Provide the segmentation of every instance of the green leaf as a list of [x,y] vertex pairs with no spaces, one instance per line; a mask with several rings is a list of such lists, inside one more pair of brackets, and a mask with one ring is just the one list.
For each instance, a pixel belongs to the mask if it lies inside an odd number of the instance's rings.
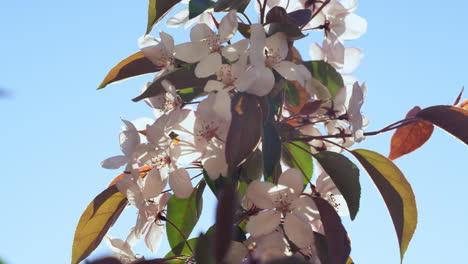
[[[206,185],[203,180],[197,189],[196,188],[190,196],[185,199],[177,198],[175,195],[170,198],[167,205],[167,214],[166,218],[173,224],[166,223],[166,230],[169,243],[172,248],[175,255],[179,255],[181,248],[177,249],[176,246],[185,241],[185,238],[188,238],[194,227],[198,221],[202,211],[202,194]],[[183,233],[183,237],[179,232],[172,224],[176,226]]]
[[398,238],[400,246],[400,257],[402,259],[416,228],[417,222],[417,211],[415,197],[410,185],[398,167],[390,160],[378,153],[364,149],[358,149],[351,152],[366,170],[376,185],[382,196],[386,204],[392,218],[393,222]]
[[151,31],[154,25],[160,21],[173,7],[181,1],[182,0],[149,0],[148,13],[148,19],[146,33],[144,34],[149,34]]
[[330,176],[333,182],[343,196],[348,206],[351,219],[354,220],[359,209],[361,191],[361,187],[359,181],[359,170],[355,164],[346,157],[338,153],[326,151],[324,151],[314,155],[314,156],[323,168],[326,173]]
[[262,113],[258,99],[256,96],[244,93],[236,93],[232,99],[231,104],[232,121],[227,135],[225,155],[229,167],[230,175],[234,169],[244,162],[249,155],[257,148],[261,137],[262,123]]
[[203,88],[199,87],[190,87],[192,88],[188,88],[182,89],[177,91],[178,95],[181,97],[182,101],[186,103],[190,102],[196,98],[204,95],[205,94]]
[[160,68],[154,65],[151,61],[146,58],[142,52],[137,52],[128,57],[117,64],[116,66],[112,68],[101,83],[97,89],[103,89],[108,85],[115,82],[140,75],[156,72],[160,70]]
[[263,128],[263,134],[262,147],[263,155],[264,175],[265,179],[272,182],[276,184],[278,181],[279,175],[277,175],[277,166],[279,165],[281,156],[281,140],[279,136],[275,126],[269,121],[265,121]]
[[[190,249],[185,241],[183,241],[166,254],[164,258],[168,258],[180,255],[191,256],[195,253],[190,252]],[[169,264],[183,264],[188,263],[184,260],[176,259],[168,259],[164,261]],[[198,236],[194,238],[190,239],[187,241],[191,248],[195,249],[198,240]],[[181,252],[177,254],[177,255],[173,253],[176,252]]]
[[468,144],[468,111],[462,108],[448,105],[440,105],[423,109],[416,114],[416,117],[420,118],[433,124],[445,130],[453,135],[459,139],[466,144]]
[[[282,153],[283,161],[290,167],[298,169],[302,172],[303,176],[303,181],[304,185],[307,185],[312,177],[313,171],[313,163],[312,156],[305,151],[311,152],[311,147],[304,142],[299,141],[295,141],[291,143],[283,143]],[[296,145],[301,147],[294,146]]]
[[218,0],[214,5],[213,7],[215,12],[226,12],[232,10],[237,10],[238,13],[243,13],[250,2],[250,0]]
[[349,256],[351,250],[350,241],[346,231],[342,224],[341,220],[336,211],[328,202],[323,199],[318,197],[314,197],[313,199],[315,203],[320,214],[327,243],[328,254],[327,258],[330,264],[342,264],[346,262]]
[[344,83],[341,75],[336,71],[334,67],[327,63],[323,61],[307,61],[303,63],[308,69],[311,73],[313,77],[319,81],[326,87],[327,87],[333,99],[335,97],[337,92],[340,88],[344,87]]
[[299,92],[295,86],[291,83],[290,82],[286,82],[285,88],[286,94],[286,99],[289,104],[290,105],[294,107],[299,105],[300,103],[300,96]]
[[210,264],[214,264],[215,262],[212,256],[212,251],[211,253],[212,245],[211,240],[209,235],[205,234],[202,233],[198,238],[197,243],[195,249],[195,257],[196,263]]
[[298,26],[290,24],[276,23],[271,23],[270,25],[269,23],[268,35],[270,36],[275,34],[276,33],[281,32],[285,33],[286,37],[290,40],[292,41],[301,39],[307,36],[302,33]]
[[262,164],[263,160],[263,152],[258,149],[257,149],[247,158],[246,162],[242,165],[242,169],[240,177],[240,180],[247,183],[250,183],[251,181],[260,179],[263,174],[263,168]]
[[[165,89],[163,87],[161,83],[163,80],[167,80],[171,82],[178,90],[184,90],[187,88],[194,88],[194,90],[199,90],[203,91],[203,88],[208,80],[208,78],[197,78],[194,73],[195,65],[186,65],[179,68],[174,69],[172,72],[162,77],[155,81],[139,96],[131,100],[135,102],[139,101],[143,99],[159,95],[165,93]],[[185,91],[188,92],[188,90]]]
[[204,12],[204,11],[213,6],[214,2],[210,0],[190,0],[189,5],[189,19],[191,19],[196,17]]
[[120,193],[115,185],[109,187],[101,193],[90,203],[81,216],[76,229],[72,249],[72,264],[76,264],[83,260],[93,252],[100,243],[109,229],[115,222],[118,218],[127,204],[127,199],[124,194]]

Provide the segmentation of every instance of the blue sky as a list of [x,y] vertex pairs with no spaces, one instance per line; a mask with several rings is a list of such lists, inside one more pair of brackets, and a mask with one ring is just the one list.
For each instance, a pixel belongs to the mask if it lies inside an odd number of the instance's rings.
[[[0,99],[0,147],[2,216],[0,220],[0,258],[11,264],[32,263],[66,263],[70,261],[73,235],[78,219],[87,205],[118,172],[101,169],[98,162],[120,152],[117,140],[121,117],[131,120],[141,117],[152,117],[151,110],[143,103],[134,103],[130,100],[138,93],[142,83],[153,78],[148,75],[113,85],[101,91],[94,90],[109,70],[122,59],[137,51],[136,39],[145,32],[147,1],[99,0],[67,1],[48,0],[44,1],[3,1],[0,5],[0,89],[8,95]],[[373,131],[400,119],[415,105],[423,107],[440,104],[451,104],[462,87],[468,85],[466,12],[468,4],[463,1],[440,2],[432,1],[378,1],[361,0],[356,13],[368,20],[368,32],[360,39],[347,44],[361,48],[365,56],[355,75],[368,86],[368,95],[362,112],[371,120],[368,130]],[[419,210],[419,224],[403,263],[461,263],[468,233],[465,226],[468,222],[466,188],[468,184],[466,169],[467,146],[437,128],[429,143],[417,151],[396,161],[413,186]],[[352,240],[352,256],[357,263],[400,263],[396,236],[384,203],[367,175],[362,171],[361,180],[363,190],[360,212],[354,222],[344,220]],[[369,138],[355,147],[371,149],[387,155],[389,150],[390,133]],[[124,237],[134,222],[135,212],[129,210],[111,231],[114,236]],[[205,216],[195,232],[207,229],[213,221],[214,197],[207,196]],[[94,257],[108,253],[106,246],[98,248]],[[188,36],[186,31],[174,37],[180,42]],[[166,253],[168,247],[163,247],[157,255]],[[302,52],[307,58],[307,49]]]

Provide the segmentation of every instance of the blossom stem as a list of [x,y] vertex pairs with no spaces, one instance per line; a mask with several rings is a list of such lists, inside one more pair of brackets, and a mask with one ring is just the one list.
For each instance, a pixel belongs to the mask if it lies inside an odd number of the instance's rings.
[[248,16],[243,12],[241,13],[239,14],[241,14],[245,17],[249,24],[252,25],[252,23]]
[[[396,129],[410,124],[415,122],[419,122],[420,120],[416,118],[411,118],[407,119],[401,120],[390,125],[385,127],[382,129],[376,131],[368,132],[364,133],[364,136],[372,136],[376,135]],[[351,134],[337,134],[333,135],[313,136],[300,137],[296,138],[289,138],[286,140],[291,141],[310,141],[316,139],[321,139],[321,140],[329,138],[336,138],[353,137],[353,135]]]
[[186,244],[188,249],[189,249],[192,254],[194,254],[194,252],[186,237],[178,227],[171,221],[165,217],[161,215],[160,218],[160,220],[165,221],[171,225],[177,230],[180,235],[184,240]]

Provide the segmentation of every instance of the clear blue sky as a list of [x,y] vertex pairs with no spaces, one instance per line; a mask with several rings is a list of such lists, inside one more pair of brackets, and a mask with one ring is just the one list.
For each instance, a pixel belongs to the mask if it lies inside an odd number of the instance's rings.
[[[153,117],[144,103],[133,103],[130,99],[137,95],[143,82],[152,79],[149,75],[113,85],[102,91],[94,90],[110,68],[137,49],[136,41],[145,31],[147,1],[99,0],[66,1],[48,0],[43,1],[1,1],[0,6],[0,88],[9,96],[0,99],[0,150],[2,215],[0,219],[0,258],[11,264],[34,263],[62,264],[70,262],[73,234],[79,217],[89,202],[104,189],[117,172],[100,168],[99,162],[105,158],[120,153],[117,138],[121,117],[131,120],[141,117]],[[368,20],[368,32],[360,39],[348,43],[362,49],[365,56],[355,75],[368,84],[368,97],[362,111],[371,121],[368,131],[376,130],[402,118],[415,104],[424,107],[439,104],[451,104],[462,87],[468,85],[466,12],[468,5],[465,1],[369,1],[361,0],[357,13]],[[406,255],[405,263],[461,263],[465,258],[468,216],[466,190],[468,183],[466,168],[467,147],[441,130],[436,130],[430,142],[417,151],[396,161],[413,186],[419,210],[419,224]],[[352,239],[352,256],[358,264],[387,264],[400,263],[396,236],[384,203],[367,175],[363,172],[361,178],[363,189],[360,212],[354,222],[344,220]],[[368,148],[388,155],[390,134],[370,138],[355,147]],[[110,233],[123,238],[134,223],[135,212],[130,210]],[[206,230],[213,221],[214,198],[206,196],[205,219],[196,230]],[[108,253],[105,246],[99,248],[94,256]],[[186,39],[187,31],[180,35],[175,39]],[[168,248],[164,246],[158,254],[165,254]]]

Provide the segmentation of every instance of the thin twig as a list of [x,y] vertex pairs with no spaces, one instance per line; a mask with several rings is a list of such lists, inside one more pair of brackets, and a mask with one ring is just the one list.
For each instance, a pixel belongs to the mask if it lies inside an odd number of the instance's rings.
[[193,255],[194,253],[194,252],[188,241],[186,237],[178,227],[171,221],[165,217],[161,215],[162,216],[159,216],[161,221],[162,220],[165,221],[171,225],[178,231],[180,235],[184,240],[188,248]]

